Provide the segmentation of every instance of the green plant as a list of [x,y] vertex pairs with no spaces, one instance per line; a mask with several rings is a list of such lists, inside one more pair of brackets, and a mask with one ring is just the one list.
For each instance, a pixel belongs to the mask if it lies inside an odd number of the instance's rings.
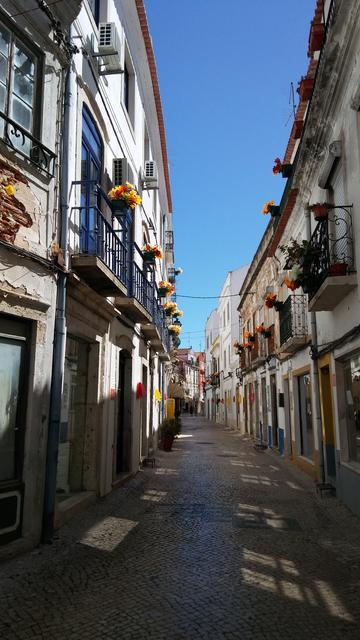
[[167,418],[163,420],[162,424],[160,426],[160,431],[161,439],[172,437],[173,438],[179,435],[181,431],[181,419],[178,417],[171,419]]
[[319,253],[319,249],[315,247],[308,241],[304,240],[300,243],[293,239],[287,246],[282,245],[279,247],[281,252],[285,255],[286,261],[286,268],[291,269],[296,266],[304,264],[304,262],[311,262]]

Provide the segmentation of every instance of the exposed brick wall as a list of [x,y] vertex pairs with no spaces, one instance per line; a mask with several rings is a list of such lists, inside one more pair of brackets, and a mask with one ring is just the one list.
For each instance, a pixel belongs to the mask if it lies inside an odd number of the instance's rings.
[[9,196],[6,192],[4,186],[11,184],[16,188],[17,183],[28,184],[25,177],[9,164],[0,159],[0,239],[7,242],[14,244],[18,232],[21,227],[31,227],[33,223],[31,216],[27,212],[24,204],[19,201],[16,196]]

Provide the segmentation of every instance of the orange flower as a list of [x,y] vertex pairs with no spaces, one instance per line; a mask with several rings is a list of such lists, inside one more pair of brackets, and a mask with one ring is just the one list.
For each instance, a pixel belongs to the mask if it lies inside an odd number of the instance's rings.
[[266,215],[267,214],[270,212],[270,206],[276,205],[274,200],[271,200],[267,202],[264,205],[262,210],[262,214]]

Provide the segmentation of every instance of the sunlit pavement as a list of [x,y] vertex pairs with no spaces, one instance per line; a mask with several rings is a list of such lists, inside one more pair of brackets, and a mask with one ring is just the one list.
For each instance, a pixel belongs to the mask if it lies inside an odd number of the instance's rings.
[[183,434],[170,453],[158,452],[155,468],[142,471],[128,484],[98,503],[61,530],[55,543],[0,566],[0,636],[2,640],[35,639],[128,639],[151,638],[158,640],[213,638],[317,640],[343,638],[360,639],[360,522],[333,497],[320,498],[315,494],[313,482],[274,453],[255,451],[251,442],[235,432],[194,417],[183,418]]

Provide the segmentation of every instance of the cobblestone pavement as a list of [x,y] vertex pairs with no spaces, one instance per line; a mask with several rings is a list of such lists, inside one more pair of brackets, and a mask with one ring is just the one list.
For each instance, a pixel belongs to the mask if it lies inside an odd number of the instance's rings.
[[0,639],[5,640],[56,640],[134,639],[179,640],[184,639],[299,640],[360,639],[360,521],[333,497],[317,498],[312,481],[274,453],[256,451],[248,439],[224,427],[190,417],[183,420],[183,433],[171,453],[158,452],[156,467],[139,472],[128,484],[87,510],[61,530],[55,543],[0,565]]

